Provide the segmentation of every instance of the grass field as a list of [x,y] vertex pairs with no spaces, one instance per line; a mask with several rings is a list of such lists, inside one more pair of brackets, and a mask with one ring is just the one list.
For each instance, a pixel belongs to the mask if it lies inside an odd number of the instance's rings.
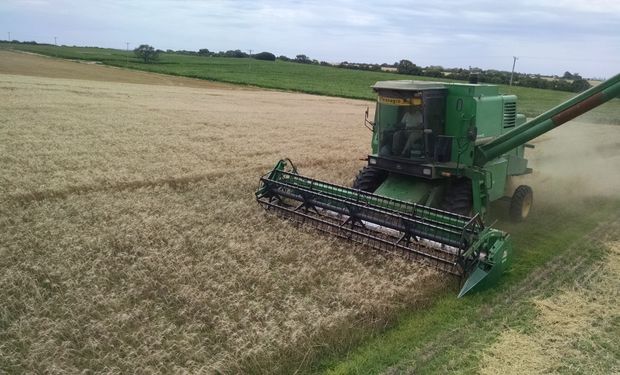
[[[455,373],[459,374],[498,373],[516,374],[531,373],[616,373],[620,367],[620,348],[615,340],[620,316],[615,305],[620,284],[616,274],[596,274],[602,269],[616,269],[618,260],[614,245],[619,238],[620,202],[594,199],[585,201],[571,207],[559,207],[555,204],[537,207],[537,215],[523,227],[501,225],[513,235],[516,252],[515,266],[504,278],[502,285],[489,292],[458,301],[448,294],[438,296],[436,304],[427,309],[405,315],[393,329],[368,341],[345,357],[337,356],[332,360],[326,360],[314,370],[331,374],[422,374]],[[546,301],[564,301],[571,292],[585,297],[571,301],[580,305],[563,307],[555,316],[554,326],[547,326],[538,307]],[[553,328],[571,322],[580,324],[584,331],[581,336],[572,337],[558,334]],[[524,345],[528,340],[532,343],[556,342],[556,346]],[[593,277],[604,279],[600,285],[588,285]],[[599,340],[597,345],[587,346],[590,337]],[[589,306],[583,299],[589,297],[598,304]],[[579,364],[580,358],[589,358],[588,362]],[[588,319],[579,320],[587,313],[592,314]],[[600,292],[594,296],[591,288]],[[570,368],[570,364],[580,365]]]
[[[620,349],[617,340],[620,335],[620,314],[616,306],[619,297],[618,292],[620,284],[620,242],[608,242],[607,248],[592,247],[593,251],[605,251],[609,254],[605,259],[582,272],[575,273],[571,284],[560,292],[532,299],[536,309],[536,315],[528,329],[515,329],[505,330],[491,347],[483,353],[483,365],[481,369],[483,374],[510,373],[587,373],[608,374],[620,372]],[[620,227],[612,224],[612,230],[618,232]]]
[[[100,62],[108,65],[148,71],[238,84],[340,97],[374,100],[375,96],[370,87],[377,81],[403,79],[431,80],[427,77],[399,75],[393,73],[360,71],[279,61],[271,62],[249,59],[200,57],[174,54],[163,54],[157,63],[143,64],[133,54],[121,50],[83,47],[64,47],[0,43],[0,48],[10,48],[64,58]],[[534,117],[575,94],[565,92],[519,87],[500,86],[501,93],[514,94],[519,97],[519,111],[529,117]],[[615,100],[601,107],[595,112],[584,115],[584,120],[591,122],[620,124],[620,100]]]
[[[136,84],[135,77],[120,77],[117,70],[91,65],[80,81],[66,76],[72,70],[56,67],[47,79],[45,58],[26,56],[42,60],[33,76],[0,71],[0,308],[0,373],[75,373],[87,370],[99,373],[157,372],[228,373],[487,373],[493,369],[598,373],[618,373],[617,255],[620,203],[618,174],[611,169],[619,162],[620,129],[616,126],[570,124],[538,139],[531,160],[536,173],[526,181],[535,188],[536,208],[525,225],[508,225],[500,212],[498,226],[512,233],[515,244],[515,265],[495,290],[456,300],[457,283],[420,266],[376,254],[266,216],[252,198],[259,179],[281,157],[290,157],[304,174],[349,185],[367,151],[370,135],[360,121],[368,102],[281,92],[210,87],[153,76],[154,85]],[[505,351],[515,345],[531,354],[531,367],[509,366],[516,358]],[[563,326],[578,327],[583,334],[573,341]],[[580,307],[571,321],[565,312],[573,305]],[[138,78],[148,84],[148,75]]]

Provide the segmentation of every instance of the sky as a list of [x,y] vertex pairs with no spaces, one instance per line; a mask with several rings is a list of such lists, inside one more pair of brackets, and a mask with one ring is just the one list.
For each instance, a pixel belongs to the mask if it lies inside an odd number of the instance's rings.
[[381,1],[359,0],[304,1],[268,0],[213,0],[195,1],[173,0],[0,0],[0,39],[11,39],[53,43],[56,36],[58,44],[93,46],[125,49],[127,41],[132,49],[141,44],[149,44],[159,49],[194,50],[205,48],[214,51],[237,49],[254,52],[268,51],[278,55],[294,56],[302,53],[314,59],[333,62],[393,63],[407,58],[419,66],[438,65],[446,67],[478,67],[484,69],[512,70],[513,56],[518,56],[515,70],[519,72],[562,75],[566,70],[590,78],[607,78],[620,72],[620,0],[448,0],[416,1],[391,0]]

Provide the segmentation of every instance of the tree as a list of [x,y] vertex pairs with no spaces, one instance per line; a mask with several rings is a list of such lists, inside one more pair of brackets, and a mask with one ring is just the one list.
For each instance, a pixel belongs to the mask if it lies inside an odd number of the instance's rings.
[[155,48],[149,45],[143,44],[133,50],[135,54],[138,58],[140,58],[146,63],[157,60],[159,57],[159,50],[155,50]]
[[310,64],[312,63],[312,60],[307,56],[303,54],[299,54],[298,56],[297,54],[294,60],[294,61],[299,63]]
[[197,54],[201,56],[211,56],[212,53],[207,49],[205,48],[201,49],[200,48]]
[[408,60],[402,59],[398,64],[397,69],[398,74],[402,74],[421,75],[422,73],[422,69],[410,61]]
[[[580,78],[578,79],[574,79],[574,80],[571,84],[570,88],[572,92],[580,92],[585,90],[591,87],[590,83],[587,80]],[[577,75],[576,73],[574,76]]]
[[217,55],[219,55],[223,57],[242,58],[246,58],[250,56],[248,54],[241,51],[242,50],[236,49],[238,50],[229,50],[225,52],[221,52]]
[[428,68],[423,71],[423,75],[425,76],[439,78],[445,77],[442,71],[437,69],[429,68]]
[[254,57],[252,58],[259,60],[274,61],[276,60],[276,56],[272,53],[268,52],[261,52],[251,56]]

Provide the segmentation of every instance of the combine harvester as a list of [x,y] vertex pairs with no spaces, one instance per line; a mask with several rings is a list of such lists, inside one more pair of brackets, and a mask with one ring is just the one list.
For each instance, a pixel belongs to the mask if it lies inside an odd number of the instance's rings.
[[[290,160],[280,160],[271,172],[261,178],[256,198],[263,207],[293,221],[308,224],[320,230],[381,250],[405,256],[462,278],[462,286],[459,297],[470,291],[482,289],[494,283],[509,264],[512,250],[510,235],[488,226],[485,220],[491,202],[507,197],[510,177],[531,173],[523,153],[529,141],[582,114],[620,95],[620,78],[619,74],[527,122],[524,115],[517,114],[517,96],[500,94],[496,85],[406,81],[379,81],[372,87],[378,95],[374,122],[366,120],[373,133],[368,165],[360,171],[351,188],[335,185],[300,175]],[[510,198],[509,216],[516,221],[522,221],[528,216],[533,200],[532,188],[521,184]]]

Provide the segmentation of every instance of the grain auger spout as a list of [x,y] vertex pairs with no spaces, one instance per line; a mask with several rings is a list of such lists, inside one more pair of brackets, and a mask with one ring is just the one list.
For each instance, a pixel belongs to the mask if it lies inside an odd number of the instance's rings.
[[328,183],[300,175],[289,160],[280,160],[271,172],[262,177],[255,199],[266,209],[288,219],[379,250],[398,254],[462,278],[460,295],[492,285],[510,262],[512,249],[510,235],[486,225],[491,202],[504,198],[510,202],[508,216],[515,222],[524,221],[532,210],[533,192],[529,186],[521,185],[512,190],[507,182],[513,176],[525,175],[532,172],[524,153],[526,142],[620,95],[620,74],[607,81],[580,94],[528,122],[523,115],[517,113],[517,98],[513,95],[501,95],[496,85],[408,81],[379,81],[372,87],[378,96],[374,121],[366,120],[372,131],[371,152],[367,158],[368,163],[358,174],[351,188]]

